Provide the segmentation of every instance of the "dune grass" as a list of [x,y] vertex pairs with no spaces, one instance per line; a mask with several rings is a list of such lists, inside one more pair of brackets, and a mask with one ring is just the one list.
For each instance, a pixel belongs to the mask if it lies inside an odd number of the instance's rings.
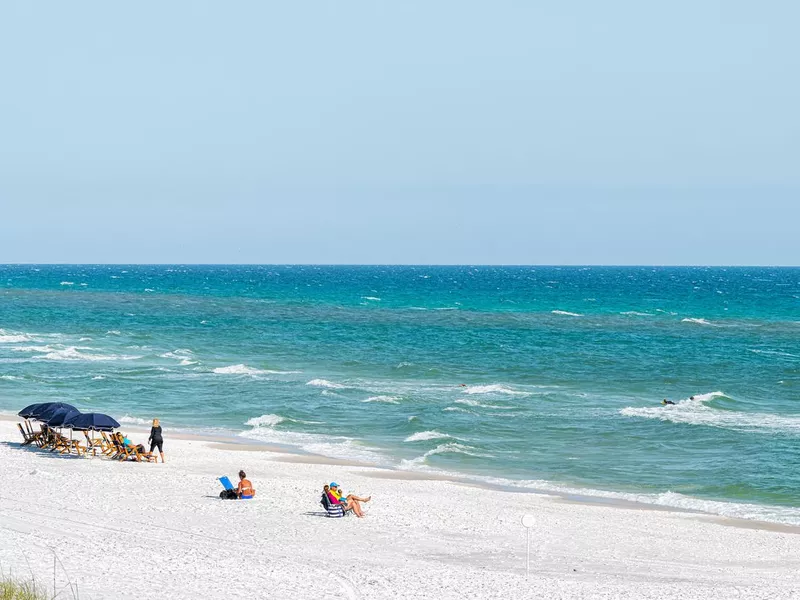
[[19,581],[8,579],[0,579],[0,600],[49,600],[47,595],[34,581]]

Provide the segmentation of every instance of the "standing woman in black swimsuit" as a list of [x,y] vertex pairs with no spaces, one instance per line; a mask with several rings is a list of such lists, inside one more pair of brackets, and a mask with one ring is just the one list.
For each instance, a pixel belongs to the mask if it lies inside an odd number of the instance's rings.
[[163,446],[162,429],[159,422],[159,419],[154,419],[153,422],[149,438],[150,444],[150,454],[157,446],[158,448],[162,463],[166,462],[164,459]]

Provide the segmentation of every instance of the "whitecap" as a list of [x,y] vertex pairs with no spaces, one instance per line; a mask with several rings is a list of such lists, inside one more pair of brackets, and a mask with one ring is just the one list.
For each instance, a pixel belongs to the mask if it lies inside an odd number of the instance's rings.
[[557,315],[570,316],[579,317],[584,316],[581,314],[567,311],[559,310],[553,310],[552,309],[551,314]]
[[721,391],[712,393],[696,395],[693,399],[684,399],[673,405],[646,407],[625,407],[618,412],[623,416],[630,417],[652,419],[679,424],[697,425],[745,431],[757,433],[774,433],[778,432],[800,434],[800,417],[780,415],[769,413],[746,412],[729,410],[719,410],[704,404],[713,399],[727,397]]
[[91,361],[89,362],[99,361],[135,360],[143,357],[140,356],[128,355],[117,355],[87,354],[81,351],[88,350],[93,350],[90,348],[70,346],[59,349],[54,349],[40,357],[36,357],[44,360],[63,361]]
[[621,315],[632,316],[654,316],[650,313],[635,311],[625,311],[620,313]]
[[493,458],[492,455],[480,452],[474,447],[456,442],[448,442],[426,452],[421,456],[414,459],[401,461],[401,468],[416,468],[424,466],[426,461],[429,457],[441,454],[457,454],[474,457],[483,458]]
[[404,440],[406,442],[412,442],[425,441],[439,439],[461,439],[435,430],[429,430],[415,433],[411,435]]
[[305,384],[309,386],[331,389],[345,389],[348,387],[338,383],[331,382],[327,380],[323,379],[313,379]]
[[64,281],[60,282],[60,285],[65,286],[70,286],[74,285],[74,282],[68,281]]
[[21,380],[24,378],[18,376],[10,375],[0,375],[0,379],[2,380],[11,381],[16,381]]
[[365,300],[374,301],[381,301],[381,298],[372,296],[362,296],[361,298]]
[[137,425],[143,425],[147,426],[152,424],[151,420],[139,418],[127,414],[122,417],[119,420],[120,423],[130,424]]
[[517,395],[529,395],[531,393],[512,389],[501,384],[491,384],[489,385],[483,385],[465,386],[461,391],[466,394],[472,395],[473,394],[494,394]]
[[798,355],[786,352],[774,350],[748,349],[749,351],[753,353],[771,356],[775,356],[793,358],[800,358]]
[[484,404],[472,399],[457,399],[454,403],[472,407],[476,407],[492,409],[505,410],[513,410],[518,407],[503,406],[490,404]]
[[275,414],[267,414],[256,417],[250,419],[243,424],[253,427],[267,427],[271,428],[281,423],[286,421],[286,418]]
[[249,367],[243,364],[238,364],[225,367],[214,368],[212,372],[218,374],[248,375],[255,375],[268,374],[268,371]]
[[32,341],[36,341],[31,334],[23,333],[14,333],[6,331],[7,330],[0,329],[0,343],[19,343]]
[[681,322],[698,324],[708,326],[718,326],[713,323],[705,319],[701,318],[682,318]]
[[106,335],[112,335],[117,336],[121,335],[121,332],[118,330],[108,330],[107,332],[106,330]]
[[395,404],[399,404],[401,398],[394,396],[371,396],[361,401],[367,403],[374,402]]

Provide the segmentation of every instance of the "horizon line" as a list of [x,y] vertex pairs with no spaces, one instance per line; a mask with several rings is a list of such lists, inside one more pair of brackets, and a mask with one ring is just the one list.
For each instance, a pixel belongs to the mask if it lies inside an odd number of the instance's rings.
[[52,263],[20,262],[0,263],[4,267],[15,267],[32,266],[43,267],[66,266],[120,267],[143,266],[215,266],[238,267],[289,267],[302,266],[325,267],[424,267],[428,268],[455,267],[502,267],[539,268],[791,268],[800,268],[800,265],[780,264],[653,264],[636,263],[624,264],[574,263],[566,264],[544,263],[361,263],[319,263],[309,262],[287,263],[256,263],[244,262],[240,263],[212,262],[114,262],[104,263],[56,262]]

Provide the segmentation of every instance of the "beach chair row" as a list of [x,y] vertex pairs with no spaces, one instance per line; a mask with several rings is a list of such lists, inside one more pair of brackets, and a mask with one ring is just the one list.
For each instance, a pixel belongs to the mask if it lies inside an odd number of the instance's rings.
[[123,443],[123,437],[121,433],[112,433],[100,432],[100,437],[92,438],[87,431],[83,431],[85,443],[78,439],[68,438],[56,430],[45,425],[42,426],[40,431],[35,431],[26,420],[24,427],[18,423],[18,427],[24,439],[23,446],[34,445],[40,448],[61,454],[75,454],[79,456],[98,455],[117,460],[128,460],[140,462],[155,462],[155,457],[149,452],[145,452],[142,446],[128,446]]

